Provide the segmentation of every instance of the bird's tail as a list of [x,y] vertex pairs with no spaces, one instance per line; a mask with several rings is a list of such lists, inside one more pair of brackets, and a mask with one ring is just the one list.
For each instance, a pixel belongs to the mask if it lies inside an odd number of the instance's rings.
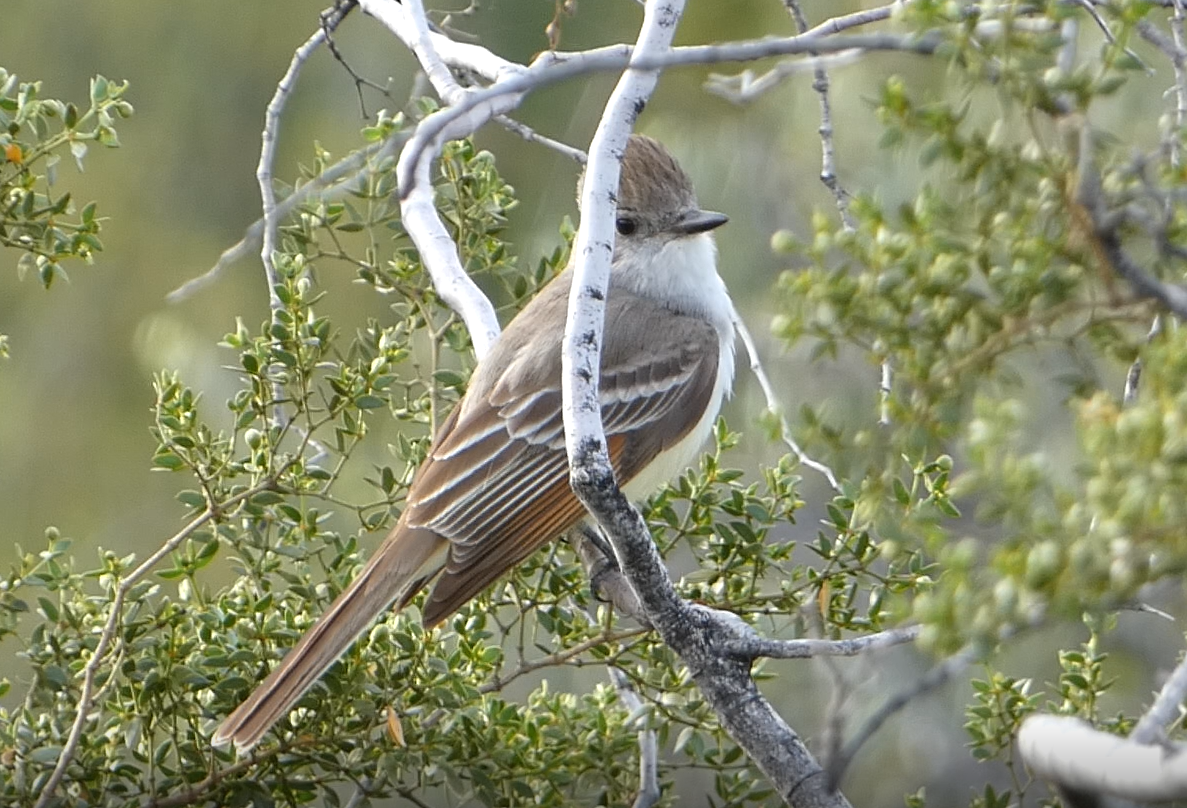
[[406,604],[443,565],[448,542],[428,530],[406,528],[400,523],[380,546],[359,575],[340,595],[283,660],[243,703],[219,726],[212,739],[212,745],[220,748],[232,744],[240,754],[250,750],[276,721],[285,715],[300,698],[362,633],[394,602],[398,608]]

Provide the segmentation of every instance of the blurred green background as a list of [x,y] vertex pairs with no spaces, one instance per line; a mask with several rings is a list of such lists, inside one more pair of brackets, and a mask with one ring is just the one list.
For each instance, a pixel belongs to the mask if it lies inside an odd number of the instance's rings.
[[[75,555],[87,566],[98,548],[143,554],[179,528],[183,509],[172,500],[182,480],[150,471],[151,374],[168,367],[207,397],[207,415],[216,418],[235,383],[231,353],[216,346],[240,314],[251,328],[266,317],[266,287],[258,260],[245,260],[178,305],[165,302],[166,293],[208,269],[260,214],[255,172],[265,108],[296,47],[316,29],[324,1],[153,3],[5,0],[0,30],[0,64],[24,80],[42,80],[44,95],[83,103],[92,74],[128,81],[136,116],[120,124],[120,150],[92,150],[83,176],[64,160],[60,182],[81,202],[95,198],[107,220],[95,266],[67,265],[71,280],[47,292],[32,278],[17,282],[15,253],[0,252],[0,332],[10,334],[12,356],[0,368],[0,563],[10,560],[14,544],[37,549],[48,524],[75,540]],[[826,399],[838,417],[868,418],[875,401],[877,368],[860,365],[816,372],[802,355],[785,356],[767,337],[772,283],[785,264],[768,249],[770,235],[782,227],[804,236],[813,208],[835,215],[832,198],[819,182],[819,109],[809,73],[797,75],[750,106],[736,106],[701,89],[710,67],[667,72],[638,127],[668,143],[695,180],[703,204],[732,216],[718,238],[724,276],[757,338],[789,414],[802,402]],[[848,791],[856,805],[902,805],[902,790],[927,782],[935,805],[967,801],[968,785],[1000,774],[977,767],[962,749],[959,714],[968,691],[957,686],[918,704],[890,724],[857,762]],[[871,100],[888,74],[901,73],[920,94],[945,86],[941,64],[899,55],[873,55],[832,72],[838,167],[844,186],[892,200],[913,196],[921,175],[911,152],[879,150]],[[522,260],[532,265],[555,245],[561,217],[574,214],[575,164],[491,125],[476,136],[521,195],[508,234]],[[307,65],[285,114],[275,171],[281,181],[296,177],[298,162],[310,163],[315,140],[338,157],[359,146],[364,117],[351,79],[323,48]],[[412,85],[414,64],[397,41],[374,21],[355,12],[336,36],[341,53],[359,73],[392,89],[390,98],[365,90],[366,112],[403,107]],[[488,0],[454,23],[503,57],[524,63],[549,46],[544,30],[555,12],[552,0]],[[605,75],[559,85],[529,97],[515,116],[548,135],[585,148],[615,76]],[[677,39],[693,44],[794,32],[782,4],[767,0],[690,3]],[[1181,645],[1180,631],[1146,616],[1117,653],[1134,659],[1117,708],[1136,709]],[[642,10],[631,0],[584,1],[563,24],[561,48],[573,50],[633,39]],[[817,667],[779,664],[780,680],[767,685],[776,704],[806,736],[819,733],[827,673]],[[755,424],[764,404],[745,372],[727,412],[731,425],[748,436],[730,462],[750,469],[781,453]],[[1149,92],[1119,95],[1113,119],[1094,123],[1145,148],[1170,78],[1149,77]],[[331,316],[383,316],[387,306],[343,271],[321,273]],[[902,651],[877,662],[895,675],[878,677],[870,663],[853,663],[871,682],[866,702],[908,681],[927,664]],[[1025,638],[1013,655],[1041,681],[1055,670],[1051,643],[1079,633],[1057,629]],[[862,7],[862,3],[804,2],[812,22]],[[808,473],[802,494],[811,504],[824,500],[825,485]],[[816,507],[788,531],[810,539]],[[1164,606],[1179,610],[1179,598],[1168,594]],[[981,115],[994,116],[991,98]]]

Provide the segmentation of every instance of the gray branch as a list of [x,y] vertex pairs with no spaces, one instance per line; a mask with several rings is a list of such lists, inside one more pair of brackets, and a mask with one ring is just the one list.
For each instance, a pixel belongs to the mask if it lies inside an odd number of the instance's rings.
[[1126,281],[1133,293],[1139,297],[1152,299],[1179,317],[1187,317],[1187,288],[1162,281],[1149,274],[1123,250],[1120,228],[1128,220],[1125,210],[1110,209],[1103,190],[1100,175],[1093,161],[1092,129],[1085,121],[1080,131],[1078,170],[1079,183],[1076,192],[1076,201],[1083,211],[1088,222],[1089,235],[1096,243],[1105,262],[1112,271]]
[[780,640],[761,637],[756,632],[727,644],[727,652],[740,658],[754,660],[762,657],[782,659],[799,659],[819,657],[855,656],[872,651],[912,642],[919,636],[919,626],[909,626],[841,640],[830,640],[811,638]]
[[[466,97],[422,122],[407,149],[411,151],[410,163],[419,160],[421,152],[430,148],[450,126],[476,109],[507,96],[519,96],[551,84],[588,74],[625,69],[628,64],[639,70],[657,70],[671,67],[756,60],[776,56],[838,53],[852,51],[894,51],[928,55],[934,54],[942,41],[938,34],[916,36],[883,34],[823,36],[810,33],[783,39],[763,39],[717,45],[675,47],[662,53],[636,55],[629,45],[616,45],[575,54],[553,53],[545,54],[523,72],[499,81],[487,88],[469,93]],[[409,193],[415,188],[415,178],[409,173],[398,177],[402,195]]]
[[843,748],[839,756],[829,761],[829,781],[837,783],[860,749],[888,719],[919,697],[941,686],[961,672],[978,657],[980,651],[970,645],[958,653],[936,664],[910,687],[892,696],[873,714],[866,721]]
[[691,604],[678,597],[643,519],[617,487],[611,475],[591,473],[588,458],[579,456],[573,470],[573,488],[610,538],[620,565],[644,612],[664,642],[683,660],[696,684],[726,730],[772,782],[785,802],[798,808],[840,808],[850,805],[843,795],[829,787],[825,773],[800,738],[766,700],[751,677],[751,660],[736,653],[740,645],[752,641],[751,630],[736,616]]
[[1130,740],[1140,744],[1160,743],[1164,740],[1169,729],[1182,718],[1182,706],[1187,698],[1187,656],[1177,666],[1166,682],[1148,711],[1141,718],[1131,733]]

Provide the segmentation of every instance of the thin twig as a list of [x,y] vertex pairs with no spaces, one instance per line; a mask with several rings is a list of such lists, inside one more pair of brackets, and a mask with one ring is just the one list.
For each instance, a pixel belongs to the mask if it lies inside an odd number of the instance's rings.
[[825,36],[834,35],[848,29],[886,20],[891,16],[896,9],[904,5],[904,0],[897,0],[882,6],[835,17],[829,19],[812,28],[802,31],[804,34]]
[[[269,306],[274,322],[284,306],[278,291],[280,283],[274,263],[279,223],[273,179],[277,134],[281,116],[304,64],[354,6],[350,3],[342,3],[325,10],[320,16],[321,27],[295,51],[286,72],[279,82],[265,112],[265,124],[261,137],[261,150],[256,175],[261,194],[263,221],[261,257],[268,286]],[[275,403],[274,414],[277,423],[284,423],[286,419],[282,403],[283,397],[280,381],[275,381],[273,385]]]
[[[819,753],[823,766],[827,769],[829,762],[837,757],[840,753],[843,742],[846,722],[846,706],[855,689],[852,677],[846,667],[841,665],[837,658],[827,655],[822,655],[816,658],[816,663],[825,669],[832,685],[830,695],[824,712],[823,725],[820,732]],[[825,633],[824,617],[817,603],[803,607],[809,622],[817,636],[812,639],[821,639]]]
[[1093,139],[1091,127],[1085,122],[1080,131],[1079,155],[1077,166],[1078,184],[1076,188],[1074,202],[1082,214],[1083,224],[1105,264],[1128,283],[1132,291],[1139,297],[1153,299],[1179,317],[1187,317],[1187,288],[1162,281],[1145,272],[1123,249],[1119,230],[1126,218],[1124,211],[1110,210],[1107,206],[1099,173],[1093,161]]
[[[356,188],[356,182],[371,170],[369,164],[382,162],[386,157],[393,156],[409,137],[409,132],[398,132],[382,142],[372,144],[343,158],[306,183],[297,188],[275,206],[274,214],[277,221],[282,221],[297,208],[314,198],[325,201],[330,201],[346,195]],[[251,224],[240,241],[223,251],[216,263],[204,273],[186,282],[166,295],[166,302],[179,303],[215,282],[231,265],[255,251],[259,250],[264,230],[264,219],[260,218]]]
[[879,392],[879,415],[878,422],[880,426],[887,427],[891,425],[890,410],[890,405],[893,388],[893,368],[889,359],[885,359],[881,362],[880,369]]
[[1172,167],[1178,168],[1181,164],[1181,141],[1185,124],[1187,120],[1187,66],[1182,55],[1185,50],[1184,24],[1187,17],[1184,8],[1183,0],[1174,0],[1174,10],[1169,24],[1175,49],[1171,59],[1174,70],[1175,82],[1175,129],[1165,137],[1170,143],[1170,155]]
[[580,165],[585,165],[588,159],[585,152],[572,146],[540,134],[530,127],[506,115],[497,115],[494,120],[510,132],[518,135],[525,140],[542,145],[563,155]]
[[815,72],[828,67],[841,67],[857,61],[862,54],[858,51],[847,51],[835,54],[817,56],[809,60],[790,59],[778,63],[770,69],[756,76],[753,70],[747,69],[732,75],[711,74],[703,86],[706,91],[719,96],[735,104],[747,104],[772,90],[790,77],[811,71]]
[[[640,782],[638,792],[632,808],[650,808],[662,798],[658,782],[658,744],[656,732],[641,718],[643,703],[629,677],[618,667],[615,658],[606,662],[609,675],[620,700],[631,716],[638,716],[641,724],[638,733]],[[613,571],[622,577],[616,566],[612,550],[604,538],[598,535],[595,528],[583,524],[572,530],[568,538],[586,569],[595,598],[600,590],[599,580],[605,572]],[[591,605],[584,610],[592,626],[598,624],[596,610]],[[637,607],[638,600],[623,579],[623,590],[629,592]]]
[[979,656],[979,650],[970,646],[932,667],[910,687],[892,696],[866,720],[835,759],[829,761],[828,776],[832,787],[836,787],[848,766],[861,748],[887,720],[917,698],[943,685],[970,665]]
[[[631,808],[650,808],[659,802],[662,796],[658,781],[658,741],[656,732],[644,723],[638,732],[638,741],[640,750],[639,763],[639,789]],[[634,715],[642,712],[643,704],[629,678],[620,668],[610,665],[608,671],[619,699],[630,714]]]
[[[814,71],[813,89],[819,96],[821,123],[818,131],[821,142],[822,164],[820,180],[833,195],[845,232],[853,232],[857,227],[849,208],[848,194],[840,183],[836,171],[828,72],[822,62],[817,62]],[[890,426],[890,404],[892,388],[892,367],[888,358],[881,362],[881,376],[879,388],[879,424],[884,427]],[[793,17],[799,31],[804,34],[808,29],[808,24],[797,0],[785,0],[785,4]]]
[[754,339],[740,316],[735,316],[734,325],[739,338],[745,347],[750,361],[750,368],[759,384],[765,398],[768,411],[778,418],[781,438],[801,464],[822,474],[834,491],[841,493],[840,483],[830,467],[814,459],[805,452],[792,435],[790,427],[780,405],[772,384],[763,367]]
[[323,11],[321,27],[296,49],[286,72],[279,82],[266,110],[264,127],[261,139],[261,149],[256,174],[262,200],[263,226],[261,255],[268,284],[270,307],[273,313],[280,311],[283,305],[276,289],[279,283],[272,256],[276,249],[278,222],[275,193],[272,184],[278,128],[281,116],[304,64],[321,44],[325,42],[329,32],[333,31],[354,5],[347,3]]
[[366,120],[369,116],[366,107],[363,88],[368,87],[377,91],[387,98],[391,97],[389,88],[381,85],[362,76],[352,68],[338,48],[330,25],[337,26],[341,19],[333,20],[334,16],[341,7],[343,16],[352,8],[357,6],[357,0],[340,0],[334,7],[323,12],[320,16],[327,47],[333,57],[348,74],[354,83],[360,106],[361,117]]
[[[1173,65],[1182,66],[1187,60],[1187,50],[1184,50],[1184,45],[1180,38],[1174,36],[1172,27],[1172,36],[1168,36],[1154,24],[1146,19],[1139,19],[1136,25],[1136,29],[1139,35],[1166,55]],[[1175,21],[1172,16],[1172,25]]]
[[[139,808],[178,808],[200,802],[208,802],[211,798],[210,791],[219,784],[246,772],[259,764],[262,756],[258,753],[254,753],[223,768],[215,768],[202,780],[191,784],[182,790],[163,796],[150,798],[139,803]],[[278,755],[288,750],[283,747],[268,750],[264,755],[270,757]]]
[[[1077,0],[1078,4],[1089,14],[1101,30],[1105,37],[1106,41],[1113,45],[1118,44],[1117,40],[1107,23],[1096,9],[1094,4],[1088,0]],[[1124,52],[1143,68],[1147,75],[1153,75],[1154,71],[1129,47],[1124,47]]]
[[[827,69],[818,61],[814,68],[813,90],[817,93],[819,98],[821,123],[818,132],[820,137],[822,162],[820,180],[833,195],[845,231],[850,232],[855,231],[855,223],[849,209],[848,195],[839,181],[836,169],[834,135],[831,112],[830,85]],[[785,4],[794,21],[800,34],[806,33],[809,29],[807,20],[800,7],[798,0],[785,0]]]
[[[358,808],[370,800],[377,785],[371,777],[364,777],[357,783],[356,787],[349,800],[344,804],[344,808]],[[386,772],[381,774],[380,784],[387,778]]]
[[[1132,363],[1127,373],[1123,396],[1123,404],[1128,407],[1137,401],[1140,381],[1142,370],[1142,360],[1139,355]],[[1155,315],[1146,339],[1147,344],[1151,342],[1161,330],[1161,315]]]

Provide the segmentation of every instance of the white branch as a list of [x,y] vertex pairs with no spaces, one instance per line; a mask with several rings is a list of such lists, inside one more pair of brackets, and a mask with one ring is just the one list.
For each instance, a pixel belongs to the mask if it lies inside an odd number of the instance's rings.
[[[444,131],[473,131],[463,126],[455,130],[454,125],[463,118],[485,122],[491,115],[474,115],[482,108],[513,94],[516,98],[497,114],[507,111],[517,105],[523,95],[550,84],[592,73],[619,70],[629,65],[638,70],[655,70],[672,67],[735,61],[749,61],[780,55],[832,54],[850,51],[897,51],[926,55],[934,53],[941,41],[937,35],[925,34],[921,36],[884,34],[825,36],[810,33],[783,39],[768,38],[714,45],[676,47],[659,53],[633,55],[631,46],[617,45],[575,53],[546,53],[521,73],[502,80],[482,90],[471,91],[463,101],[441,110],[425,119],[406,148],[416,154],[441,138]],[[414,186],[411,173],[400,177],[401,192],[406,193]]]
[[[440,219],[435,208],[429,160],[422,160],[416,167],[416,178],[419,188],[401,200],[402,225],[416,245],[423,263],[432,278],[434,288],[439,296],[463,319],[470,334],[477,358],[484,357],[499,335],[500,327],[493,305],[461,265],[456,246]],[[409,149],[406,145],[397,166],[403,163]]]
[[1164,739],[1169,728],[1182,719],[1182,706],[1187,696],[1187,657],[1183,658],[1163,686],[1151,707],[1141,718],[1130,734],[1130,739],[1136,743],[1145,744],[1159,743]]
[[[397,163],[397,175],[400,185],[402,224],[414,243],[439,295],[465,322],[478,357],[482,359],[501,331],[491,302],[464,270],[455,245],[436,210],[429,164],[445,140],[467,136],[489,119],[514,107],[519,98],[513,96],[475,107],[464,117],[436,130],[431,138],[418,140],[416,134],[405,146]],[[360,6],[386,26],[414,52],[436,90],[448,105],[465,101],[468,92],[456,82],[445,63],[442,53],[455,65],[464,64],[482,75],[500,77],[516,74],[523,69],[477,46],[463,46],[429,30],[421,0],[360,0]],[[420,122],[417,134],[437,116],[439,112]]]
[[310,56],[326,40],[326,27],[321,27],[294,52],[289,67],[279,83],[266,109],[260,156],[256,174],[262,200],[263,226],[261,256],[268,284],[270,307],[274,314],[283,307],[275,288],[279,282],[273,262],[273,254],[276,249],[278,222],[275,193],[272,184],[273,176],[272,169],[275,159],[276,135],[281,115],[294,88],[301,69]]
[[1149,709],[1126,738],[1098,731],[1079,719],[1044,714],[1032,716],[1025,721],[1018,735],[1019,747],[1027,763],[1037,776],[1062,786],[1095,794],[1105,794],[1132,800],[1168,800],[1187,796],[1187,755],[1182,748],[1168,749],[1165,743],[1167,731],[1182,718],[1182,705],[1187,695],[1187,662],[1186,658],[1178,664]]
[[1075,790],[1145,801],[1166,801],[1187,796],[1187,755],[1180,750],[1169,750],[1161,746],[1146,745],[1097,730],[1078,718],[1041,714],[1027,717],[1018,733],[1018,747],[1025,761],[1036,776]]
[[464,92],[454,79],[447,67],[463,69],[478,74],[492,83],[523,71],[522,65],[501,58],[483,46],[458,42],[429,28],[422,3],[418,0],[407,3],[396,0],[360,0],[360,7],[390,30],[415,53],[435,89],[448,104],[457,101],[456,94]]
[[[615,236],[614,221],[621,159],[634,123],[658,82],[658,71],[631,68],[623,74],[609,99],[592,140],[579,203],[581,222],[573,247],[574,271],[562,355],[562,393],[567,452],[572,475],[594,472],[601,476],[612,476],[601,417],[598,387],[604,313]],[[633,53],[639,60],[668,49],[683,8],[683,0],[653,0],[646,5],[642,27]]]
[[619,699],[630,714],[639,716],[638,742],[640,751],[639,764],[639,788],[632,808],[649,808],[659,802],[662,796],[658,781],[658,742],[656,732],[647,725],[647,721],[643,715],[645,707],[627,675],[617,667],[610,665],[608,670]]
[[[431,34],[421,0],[389,0],[382,6],[388,10],[397,9],[405,24],[393,30],[414,53],[430,82],[446,103],[455,103],[464,93],[437,52],[437,46]],[[375,3],[363,3],[364,8]]]
[[732,75],[711,74],[704,85],[705,90],[736,104],[744,104],[749,103],[780,85],[789,77],[811,71],[818,73],[828,67],[840,67],[857,61],[862,55],[860,51],[854,50],[808,60],[799,59],[787,60],[779,63],[766,72],[756,76],[753,70],[747,69]]

